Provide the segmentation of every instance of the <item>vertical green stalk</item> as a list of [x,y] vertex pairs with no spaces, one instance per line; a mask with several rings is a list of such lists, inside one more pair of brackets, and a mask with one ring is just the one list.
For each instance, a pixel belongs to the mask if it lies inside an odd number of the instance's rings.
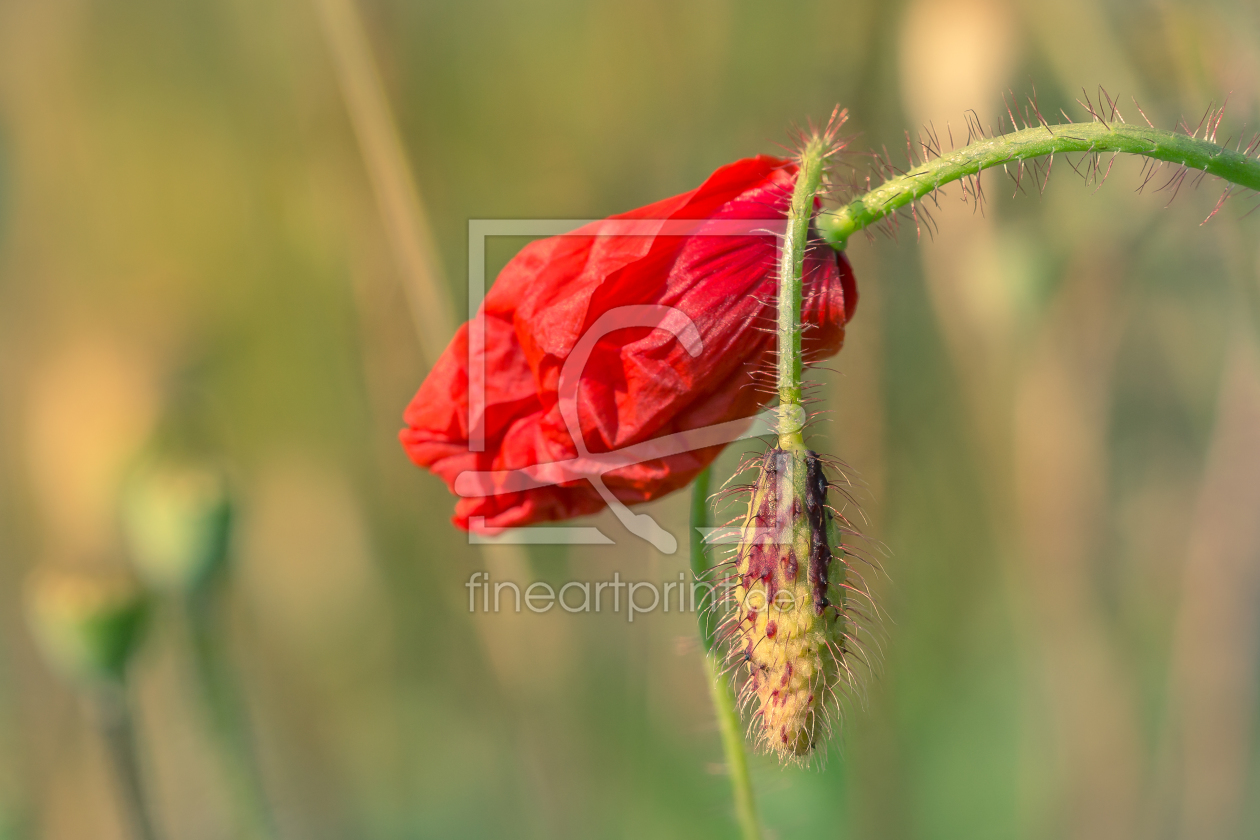
[[105,684],[96,689],[93,698],[97,723],[106,745],[119,787],[119,793],[135,836],[139,840],[156,840],[157,835],[147,802],[141,777],[134,725],[125,679]]
[[777,348],[777,380],[779,400],[779,447],[788,450],[803,450],[804,411],[802,405],[802,286],[803,268],[815,198],[821,182],[826,143],[822,137],[813,137],[807,144],[800,157],[800,164],[789,210],[786,230],[779,258],[778,273]]
[[[710,523],[708,498],[711,480],[711,466],[698,474],[692,485],[690,517],[690,558],[692,574],[696,583],[710,583],[710,567],[706,545],[703,535],[699,529],[708,528]],[[717,621],[710,601],[706,601],[697,612],[701,639],[706,654],[710,653],[715,645]]]
[[[699,629],[707,678],[723,746],[741,838],[745,840],[761,840],[762,834],[758,820],[737,702],[728,677],[724,674],[720,655],[714,650],[716,635],[716,620],[711,603],[705,603],[698,612]],[[693,577],[697,583],[711,582],[711,571],[702,530],[710,526],[708,500],[711,472],[707,467],[693,482],[691,506],[690,554]]]
[[723,671],[719,658],[712,653],[706,653],[705,658],[706,669],[729,774],[737,819],[742,840],[761,840],[762,834],[758,818],[745,747],[743,730],[738,711],[736,699],[728,677]]
[[240,693],[223,648],[223,628],[216,612],[220,607],[214,580],[190,593],[185,601],[185,610],[199,690],[212,733],[219,750],[225,779],[241,835],[252,840],[269,840],[276,835],[265,797]]

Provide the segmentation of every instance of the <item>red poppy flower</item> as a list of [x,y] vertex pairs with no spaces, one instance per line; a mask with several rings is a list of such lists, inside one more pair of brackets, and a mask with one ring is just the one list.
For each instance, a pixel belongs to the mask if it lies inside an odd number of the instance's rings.
[[[772,220],[782,229],[797,169],[793,162],[760,155],[721,167],[695,190],[526,246],[498,275],[477,317],[484,332],[484,394],[470,395],[470,323],[461,327],[408,406],[400,439],[413,461],[463,491],[453,521],[462,528],[499,528],[591,514],[605,506],[607,493],[626,505],[653,499],[686,485],[720,453],[725,441],[681,452],[677,442],[652,454],[652,440],[749,418],[774,394],[757,375],[773,367],[777,245]],[[846,256],[820,243],[807,250],[804,276],[803,339],[807,359],[837,353],[858,298]],[[484,441],[483,451],[470,451],[470,436]]]

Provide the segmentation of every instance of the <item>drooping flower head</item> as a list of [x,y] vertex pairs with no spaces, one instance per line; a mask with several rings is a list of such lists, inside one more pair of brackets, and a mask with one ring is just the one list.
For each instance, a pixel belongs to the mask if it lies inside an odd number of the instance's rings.
[[[785,218],[797,170],[791,161],[760,155],[723,166],[692,191],[528,245],[503,269],[488,293],[475,324],[463,324],[408,406],[400,439],[412,460],[463,492],[453,519],[461,528],[488,529],[564,519],[598,511],[608,503],[599,486],[583,476],[598,474],[603,490],[625,505],[651,500],[686,485],[717,456],[724,444],[651,449],[651,442],[751,417],[773,394],[757,382],[773,363],[774,336],[765,329],[774,321],[776,227]],[[837,353],[858,298],[851,269],[844,255],[818,243],[808,250],[804,272],[804,351],[813,359]],[[484,366],[484,386],[470,374]],[[484,358],[469,356],[484,345]]]

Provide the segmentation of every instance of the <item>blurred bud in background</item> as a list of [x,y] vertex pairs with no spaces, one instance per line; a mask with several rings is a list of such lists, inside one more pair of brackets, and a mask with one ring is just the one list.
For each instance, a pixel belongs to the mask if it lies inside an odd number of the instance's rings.
[[143,781],[127,681],[129,665],[141,643],[150,610],[148,594],[130,574],[112,569],[58,570],[38,570],[27,580],[27,612],[34,638],[49,664],[79,690],[91,713],[90,718],[103,739],[111,759],[121,808],[136,840],[153,840],[157,837]]
[[120,502],[121,525],[131,561],[137,572],[148,585],[163,591],[189,592],[200,588],[223,566],[227,555],[232,513],[232,500],[227,472],[214,460],[170,455],[146,455],[138,462],[124,481]]
[[49,664],[70,681],[84,687],[104,683],[122,683],[128,665],[140,645],[149,612],[149,601],[144,591],[132,577],[120,572],[63,571],[47,569],[36,571],[27,582],[27,611],[32,633]]

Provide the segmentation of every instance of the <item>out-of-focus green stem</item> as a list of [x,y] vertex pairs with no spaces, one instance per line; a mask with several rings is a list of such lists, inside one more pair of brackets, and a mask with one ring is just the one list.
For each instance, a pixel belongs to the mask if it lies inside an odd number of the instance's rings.
[[121,797],[135,837],[139,840],[156,840],[157,835],[144,792],[135,737],[135,728],[125,681],[107,683],[96,690],[92,697],[96,719],[113,765]]
[[789,210],[786,232],[779,255],[778,276],[777,335],[777,383],[779,399],[779,447],[785,449],[804,449],[802,430],[804,413],[801,408],[803,363],[802,358],[802,280],[805,251],[808,244],[809,227],[814,211],[814,203],[821,181],[826,141],[816,136],[808,142],[802,154]]
[[983,140],[941,156],[889,180],[832,213],[820,215],[817,226],[826,242],[841,250],[853,234],[944,185],[993,167],[1057,153],[1089,153],[1120,152],[1140,155],[1202,171],[1246,188],[1260,191],[1260,161],[1210,142],[1178,133],[1122,123],[1093,122],[1034,127]]
[[711,695],[723,744],[741,838],[745,840],[761,840],[762,834],[758,819],[744,742],[743,731],[738,712],[736,699],[728,677],[724,674],[718,657],[711,652],[705,654],[706,671],[709,678]]
[[[736,816],[742,840],[761,840],[762,834],[758,819],[736,699],[728,677],[723,672],[720,655],[715,650],[716,623],[710,602],[702,606],[698,614],[699,630],[703,648],[703,657],[712,701],[717,719],[732,790]],[[708,502],[711,470],[707,468],[693,481],[691,502],[690,533],[691,564],[694,580],[698,583],[711,583],[711,570],[702,530],[710,526]]]
[[409,163],[357,5],[357,0],[315,0],[345,103],[393,253],[404,282],[403,287],[426,362],[435,364],[453,330],[454,308],[442,271],[428,216]]
[[216,610],[221,606],[212,580],[209,585],[192,591],[184,603],[199,691],[213,736],[219,749],[225,779],[242,836],[256,840],[272,840],[276,834],[263,789],[241,696],[223,648],[223,629]]

